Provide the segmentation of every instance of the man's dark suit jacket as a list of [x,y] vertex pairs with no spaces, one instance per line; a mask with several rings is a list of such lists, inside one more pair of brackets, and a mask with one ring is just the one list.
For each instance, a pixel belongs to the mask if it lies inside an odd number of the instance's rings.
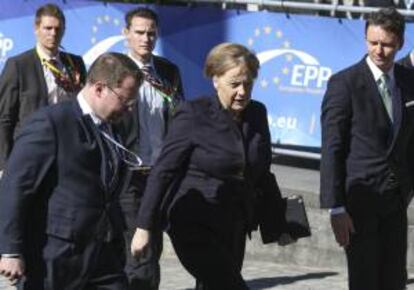
[[[256,194],[273,196],[270,200],[274,201],[276,206],[281,204],[281,198],[279,189],[270,171],[271,158],[270,139],[266,109],[261,103],[252,100],[243,113],[242,121],[239,125],[233,120],[229,112],[223,109],[217,97],[209,97],[183,103],[177,111],[172,122],[159,158],[150,174],[138,218],[138,226],[147,229],[151,229],[161,216],[165,217],[175,205],[190,192],[198,192],[204,200],[214,203],[225,203],[228,199],[245,200],[248,212],[253,212],[255,203]],[[279,226],[282,226],[282,213],[275,207],[275,212],[279,217]],[[232,185],[242,184],[238,189]]]
[[[106,237],[108,233],[113,233],[116,237],[121,238],[124,225],[117,196],[121,181],[109,185],[104,182],[106,166],[102,160],[105,153],[100,135],[90,117],[82,114],[77,101],[68,101],[41,109],[30,117],[19,133],[7,164],[0,188],[0,253],[21,253],[25,259],[30,273],[36,277],[42,277],[42,258],[60,249],[50,249],[47,236],[56,237],[63,241],[77,246],[95,242]],[[120,178],[124,169],[121,164],[118,171]],[[80,255],[74,250],[74,255]]]
[[[39,108],[48,105],[48,93],[46,81],[44,77],[43,67],[35,49],[32,49],[7,60],[0,79],[0,170],[2,170],[13,146],[15,134],[22,121]],[[84,83],[86,78],[86,71],[85,66],[81,57],[73,54],[69,54],[75,66],[79,67],[81,75],[81,82]],[[69,65],[67,56],[65,52],[61,52],[60,58],[66,68]]]
[[408,53],[408,54],[398,61],[398,63],[408,68],[412,69],[414,68],[411,58],[411,53]]
[[374,78],[364,58],[359,63],[332,76],[329,83],[322,105],[322,149],[321,172],[321,206],[325,208],[333,208],[343,206],[351,206],[347,202],[347,194],[381,193],[386,192],[391,180],[397,180],[400,184],[400,188],[408,203],[413,185],[414,163],[413,159],[414,151],[413,135],[414,123],[414,76],[412,71],[396,63],[394,69],[396,85],[400,90],[400,98],[394,95],[393,106],[394,124],[390,120],[384,106]]

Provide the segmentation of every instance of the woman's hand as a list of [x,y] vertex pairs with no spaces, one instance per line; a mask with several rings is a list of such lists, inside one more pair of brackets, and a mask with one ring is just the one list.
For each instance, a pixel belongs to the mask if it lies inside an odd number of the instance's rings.
[[134,234],[131,244],[131,252],[134,257],[137,257],[143,254],[149,242],[150,236],[150,234],[148,230],[137,228]]
[[285,246],[296,242],[297,240],[292,237],[289,233],[282,233],[279,238],[278,241],[278,245],[281,246]]

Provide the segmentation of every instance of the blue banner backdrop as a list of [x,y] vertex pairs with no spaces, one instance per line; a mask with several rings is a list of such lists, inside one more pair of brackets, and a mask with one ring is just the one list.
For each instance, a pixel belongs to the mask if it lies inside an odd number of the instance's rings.
[[[222,42],[235,42],[245,45],[255,51],[261,63],[261,70],[253,91],[253,97],[265,103],[267,107],[272,140],[274,144],[311,147],[320,147],[320,106],[329,76],[359,60],[365,55],[364,24],[363,20],[341,20],[330,18],[262,12],[228,11],[205,7],[149,6],[159,13],[161,35],[155,52],[164,56],[178,64],[182,72],[186,96],[192,98],[213,93],[211,83],[203,77],[202,68],[207,53],[215,45]],[[82,55],[86,64],[90,65],[97,56],[106,51],[126,52],[128,48],[122,33],[125,12],[136,6],[127,4],[104,4],[92,1],[52,1],[34,0],[28,1],[16,0],[3,2],[0,14],[0,69],[2,69],[7,58],[33,47],[35,42],[33,30],[34,14],[37,7],[47,2],[54,2],[64,9],[67,20],[66,31],[62,46],[69,51]],[[401,57],[413,47],[414,25],[408,23],[405,46],[397,57]]]

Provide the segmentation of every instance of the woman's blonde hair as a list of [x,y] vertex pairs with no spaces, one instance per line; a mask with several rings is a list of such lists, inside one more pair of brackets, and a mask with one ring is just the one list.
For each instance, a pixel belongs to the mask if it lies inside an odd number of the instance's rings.
[[259,61],[255,54],[243,45],[232,43],[221,43],[213,48],[209,53],[206,59],[204,69],[204,73],[206,77],[211,78],[214,76],[221,76],[227,71],[231,69],[240,65],[245,65],[248,73],[252,79],[256,79],[260,65]]

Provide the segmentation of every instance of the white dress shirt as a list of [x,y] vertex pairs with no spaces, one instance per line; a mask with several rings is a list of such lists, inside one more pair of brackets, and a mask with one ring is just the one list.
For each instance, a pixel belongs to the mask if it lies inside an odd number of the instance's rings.
[[[138,111],[139,133],[138,155],[142,160],[144,166],[151,166],[154,164],[160,153],[161,147],[165,132],[164,107],[164,99],[154,87],[145,80],[139,89],[137,99],[138,97]],[[130,54],[129,57],[137,64],[140,69],[145,65]],[[156,73],[152,58],[150,64]]]

